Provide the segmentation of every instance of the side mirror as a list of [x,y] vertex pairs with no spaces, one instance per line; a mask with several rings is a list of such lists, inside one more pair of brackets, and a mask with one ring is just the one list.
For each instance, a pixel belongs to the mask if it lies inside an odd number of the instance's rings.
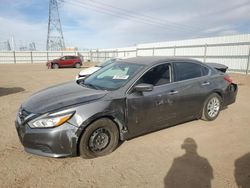
[[134,87],[134,89],[135,91],[140,92],[149,92],[153,90],[153,85],[151,84],[142,83],[137,85]]
[[80,82],[84,82],[84,81],[86,78],[87,77],[79,78],[76,77],[75,80],[78,85]]

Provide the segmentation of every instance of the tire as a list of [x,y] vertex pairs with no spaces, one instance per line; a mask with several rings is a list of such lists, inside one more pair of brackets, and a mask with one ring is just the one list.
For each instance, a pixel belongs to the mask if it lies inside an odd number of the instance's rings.
[[81,64],[80,63],[76,63],[75,66],[75,68],[80,68],[81,66]]
[[218,116],[220,112],[222,104],[222,99],[218,94],[214,93],[210,95],[206,100],[203,107],[202,115],[202,119],[206,121],[211,121],[215,120]]
[[119,141],[119,132],[117,127],[115,123],[111,120],[107,118],[103,118],[94,122],[87,127],[82,136],[80,140],[79,147],[79,152],[81,156],[82,157],[88,159],[103,156],[108,154],[115,150],[118,145]]
[[55,64],[52,65],[52,69],[58,69],[59,67],[59,65],[55,63]]

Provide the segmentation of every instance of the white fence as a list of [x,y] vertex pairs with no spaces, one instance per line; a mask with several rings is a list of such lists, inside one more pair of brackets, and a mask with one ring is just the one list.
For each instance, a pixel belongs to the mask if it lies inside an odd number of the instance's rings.
[[68,51],[70,52],[64,51],[58,51],[54,52],[48,51],[0,51],[0,64],[6,63],[10,63],[14,64],[18,63],[44,63],[48,61],[48,60],[52,60],[61,56],[66,55],[77,55],[77,52]]
[[124,58],[140,56],[160,56],[179,57],[192,58],[197,59],[203,62],[214,62],[224,64],[228,66],[231,71],[242,72],[246,73],[250,72],[250,34],[246,34],[244,35],[239,35],[219,37],[207,38],[188,40],[156,43],[140,44],[134,47],[123,48],[113,49],[107,49],[84,51],[78,51],[74,52],[70,51],[59,51],[54,52],[48,51],[41,51],[25,52],[21,51],[5,52],[0,52],[0,63],[45,63],[46,61],[54,59],[64,55],[81,55],[85,61],[90,60],[88,61],[100,62],[113,57]]

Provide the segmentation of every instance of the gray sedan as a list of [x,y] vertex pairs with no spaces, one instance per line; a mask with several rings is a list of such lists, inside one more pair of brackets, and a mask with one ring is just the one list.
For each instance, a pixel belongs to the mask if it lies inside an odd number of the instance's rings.
[[16,122],[16,128],[21,142],[27,152],[44,156],[57,157],[75,156],[80,155],[85,158],[92,158],[105,155],[115,150],[119,142],[130,139],[137,136],[188,121],[200,118],[204,120],[209,121],[216,119],[221,109],[226,106],[235,102],[237,91],[237,85],[233,83],[229,76],[215,67],[207,65],[195,60],[178,58],[158,57],[138,57],[118,61],[107,66],[99,70],[82,81],[65,83],[42,90],[34,94],[25,102],[21,106],[17,115]]

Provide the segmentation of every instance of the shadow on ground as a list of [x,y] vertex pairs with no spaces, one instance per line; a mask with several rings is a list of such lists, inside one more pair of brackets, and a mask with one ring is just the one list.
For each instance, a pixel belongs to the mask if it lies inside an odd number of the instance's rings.
[[213,170],[211,166],[206,158],[200,156],[197,152],[197,145],[194,139],[190,138],[186,138],[181,146],[181,148],[185,150],[185,154],[179,157],[175,158],[170,169],[165,177],[164,182],[164,187],[167,188],[202,188],[210,188],[211,186],[211,181],[213,178]]
[[250,188],[250,153],[248,153],[235,160],[235,169],[234,174],[236,182],[239,188]]
[[14,94],[20,92],[25,91],[25,89],[21,87],[6,88],[4,88],[0,87],[0,97],[3,96],[11,94]]

